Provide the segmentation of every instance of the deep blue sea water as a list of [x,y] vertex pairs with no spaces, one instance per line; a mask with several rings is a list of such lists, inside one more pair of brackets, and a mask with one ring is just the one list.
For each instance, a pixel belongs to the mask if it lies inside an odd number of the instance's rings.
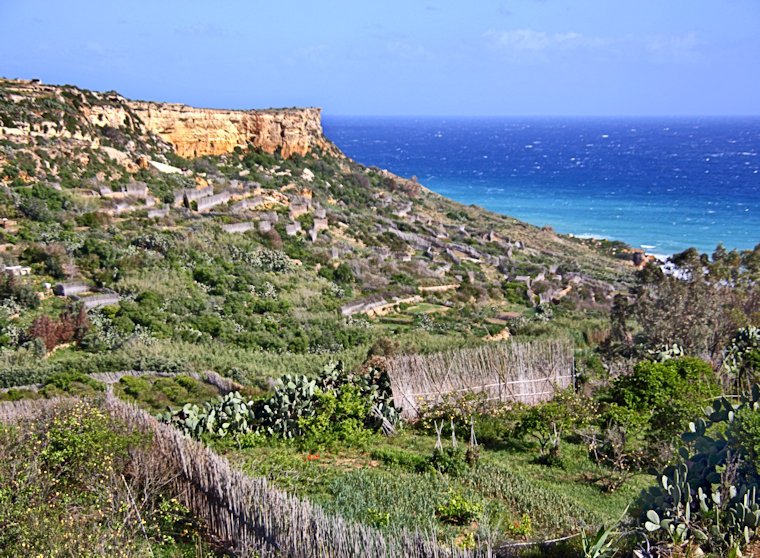
[[434,191],[465,204],[473,204],[538,225],[549,225],[559,232],[619,239],[657,254],[671,254],[693,246],[709,254],[720,241],[728,248],[750,249],[760,242],[760,118],[738,119],[536,119],[324,117],[324,131],[347,155],[361,163],[385,168],[403,176],[417,176],[420,182]]

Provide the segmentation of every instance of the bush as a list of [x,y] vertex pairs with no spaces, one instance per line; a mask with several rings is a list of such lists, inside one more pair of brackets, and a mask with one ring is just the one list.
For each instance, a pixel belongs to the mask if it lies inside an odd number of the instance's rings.
[[90,327],[86,312],[83,306],[80,306],[79,310],[75,312],[70,309],[62,313],[58,320],[53,320],[50,316],[44,315],[37,317],[31,325],[27,333],[28,337],[33,339],[38,338],[42,340],[47,351],[53,350],[56,346],[74,341],[79,342],[83,339]]
[[524,513],[519,520],[515,520],[507,524],[507,530],[512,537],[526,539],[530,538],[533,533],[532,519],[528,513]]
[[502,286],[505,298],[509,303],[526,306],[530,303],[527,290],[527,284],[520,282],[504,282]]
[[483,512],[483,508],[482,504],[470,501],[460,494],[452,494],[447,502],[441,505],[437,509],[437,515],[441,521],[456,525],[463,525],[468,524],[477,519]]
[[352,270],[349,265],[344,262],[336,267],[334,267],[328,265],[324,265],[320,268],[319,275],[338,284],[345,285],[355,282],[355,278]]
[[435,448],[427,464],[427,466],[443,474],[447,474],[451,476],[460,476],[467,468],[467,463],[465,457],[465,450],[459,447],[448,447],[446,448]]
[[728,432],[728,438],[732,447],[744,456],[744,466],[754,469],[754,473],[760,478],[760,410],[746,406],[736,413],[734,420]]
[[36,292],[30,285],[21,281],[15,276],[7,271],[0,273],[0,300],[5,300],[9,299],[14,301],[23,307],[33,309],[38,307],[40,302]]
[[709,364],[697,358],[686,357],[662,362],[643,361],[637,364],[632,375],[619,377],[613,384],[610,393],[612,402],[649,417],[648,424],[649,435],[653,441],[666,441],[671,439],[685,428],[689,421],[700,415],[703,407],[721,393],[715,376]]
[[57,483],[69,490],[76,489],[90,491],[99,484],[108,481],[116,461],[127,459],[129,446],[137,440],[134,436],[114,435],[109,419],[101,409],[87,405],[78,404],[69,411],[54,418],[45,432],[44,447],[40,453],[40,459],[43,465],[57,479]]
[[337,390],[316,394],[316,407],[314,416],[301,418],[298,424],[303,436],[301,445],[313,448],[317,447],[332,446],[338,443],[347,446],[364,447],[372,437],[373,431],[365,428],[365,422],[370,410],[370,401],[363,397],[359,389],[352,385],[344,385]]
[[479,413],[486,413],[488,409],[485,393],[481,392],[470,392],[462,394],[446,394],[442,397],[441,401],[431,405],[422,405],[419,412],[418,427],[428,432],[433,431],[434,423],[441,421],[453,421],[455,425],[463,427],[469,425],[472,416]]
[[71,406],[63,406],[34,420],[11,427],[0,424],[0,526],[0,556],[121,556],[127,558],[142,556],[174,556],[185,555],[175,541],[187,542],[198,538],[200,529],[189,513],[164,488],[171,485],[174,477],[152,451],[151,442],[146,436],[131,434],[125,424],[112,418],[98,406],[78,403]]
[[64,393],[81,395],[87,393],[92,394],[96,392],[101,392],[105,390],[105,385],[87,375],[80,372],[62,372],[52,376],[44,381],[43,386],[42,393],[47,396],[55,395],[55,391],[51,393],[51,387]]
[[520,406],[520,408],[507,410],[500,412],[478,414],[473,417],[476,438],[479,444],[488,447],[496,447],[512,434],[520,420],[523,410]]
[[738,393],[747,393],[750,386],[760,380],[760,328],[751,326],[739,330],[736,334],[727,348],[723,363],[723,373],[733,389]]
[[538,443],[540,452],[539,461],[551,465],[562,465],[559,461],[562,437],[567,429],[574,428],[580,428],[590,423],[594,415],[595,409],[590,405],[588,400],[576,394],[570,388],[558,394],[552,401],[540,403],[528,408],[523,414],[515,429],[515,434],[522,437],[529,436]]

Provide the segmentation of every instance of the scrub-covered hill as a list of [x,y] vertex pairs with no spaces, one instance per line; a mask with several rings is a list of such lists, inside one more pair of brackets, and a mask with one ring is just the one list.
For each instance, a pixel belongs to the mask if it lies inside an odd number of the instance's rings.
[[443,347],[471,345],[515,335],[529,336],[568,330],[581,345],[603,337],[613,293],[628,284],[643,255],[616,243],[570,238],[471,206],[463,206],[431,192],[416,182],[349,160],[322,133],[319,109],[230,111],[127,100],[119,95],[17,80],[0,80],[0,271],[0,386],[38,382],[56,371],[104,371],[130,369],[216,371],[250,383],[287,371],[314,371],[335,358],[358,364],[370,353],[425,351]]

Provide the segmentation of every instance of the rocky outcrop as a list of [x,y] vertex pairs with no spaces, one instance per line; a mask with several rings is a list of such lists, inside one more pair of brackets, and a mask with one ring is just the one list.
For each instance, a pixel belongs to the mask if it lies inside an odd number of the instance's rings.
[[[300,108],[253,110],[228,110],[196,108],[185,105],[128,100],[115,92],[100,93],[67,86],[46,85],[35,81],[0,79],[0,135],[18,139],[38,137],[68,139],[86,142],[93,148],[101,147],[105,136],[105,143],[132,156],[150,151],[165,151],[171,147],[178,155],[188,158],[229,153],[237,147],[245,149],[250,146],[271,153],[278,151],[284,159],[296,155],[304,155],[318,149],[338,155],[337,149],[324,137],[321,122],[321,110],[317,108]],[[108,156],[119,155],[112,151]]]
[[186,105],[128,101],[131,109],[137,114],[147,130],[157,135],[173,146],[178,155],[188,158],[229,153],[237,147],[245,148],[249,145],[270,153],[279,150],[282,156],[286,158],[296,155],[304,155],[316,148],[331,150],[331,144],[324,138],[321,122],[321,112],[319,108],[254,110],[244,111],[194,108]]

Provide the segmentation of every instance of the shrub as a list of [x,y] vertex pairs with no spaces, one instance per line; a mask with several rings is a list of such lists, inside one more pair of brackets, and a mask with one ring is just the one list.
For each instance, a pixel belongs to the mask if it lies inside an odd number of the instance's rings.
[[199,536],[199,527],[187,511],[165,490],[175,480],[155,454],[147,437],[130,433],[126,425],[112,418],[98,406],[79,403],[58,408],[34,420],[11,427],[0,425],[0,526],[0,554],[4,556],[179,556],[182,551],[174,541],[191,541]]
[[451,476],[460,476],[467,468],[467,463],[465,459],[465,450],[459,447],[448,447],[446,448],[435,448],[427,464],[427,466],[443,474],[447,474]]
[[299,419],[298,426],[304,438],[301,444],[310,447],[331,446],[338,443],[349,446],[365,446],[374,432],[365,428],[365,421],[369,412],[369,401],[362,396],[358,388],[352,385],[343,385],[335,391],[329,391],[316,394],[316,400],[315,411],[313,415]]
[[114,461],[127,458],[127,449],[137,439],[126,435],[115,435],[110,425],[110,419],[98,408],[87,405],[77,404],[69,411],[53,418],[45,433],[44,448],[40,453],[40,459],[44,466],[51,472],[61,485],[69,489],[75,488],[90,490],[100,483],[108,481],[114,465]]
[[608,469],[602,480],[602,488],[607,491],[612,492],[621,487],[630,476],[639,469],[645,455],[645,448],[642,447],[641,436],[646,427],[647,417],[635,411],[613,403],[608,406],[601,415],[598,427],[599,438],[595,429],[590,429],[590,433],[582,433],[582,437],[586,439],[589,445],[590,456],[595,462],[605,465]]
[[81,305],[79,309],[76,313],[70,309],[61,314],[58,320],[53,320],[50,316],[44,315],[37,317],[31,325],[27,333],[28,337],[41,339],[47,351],[50,351],[58,345],[74,341],[78,342],[82,340],[90,327],[86,312]]
[[510,303],[520,305],[528,305],[530,301],[527,292],[527,284],[520,282],[504,282],[502,286],[506,300]]
[[440,401],[432,405],[422,405],[419,411],[418,427],[428,432],[433,430],[434,423],[440,421],[454,421],[455,425],[469,426],[470,419],[474,414],[485,413],[487,409],[486,395],[482,392],[470,392],[462,394],[445,394]]
[[700,415],[705,404],[720,393],[716,378],[709,364],[697,358],[686,357],[659,362],[643,361],[635,366],[633,374],[620,377],[613,383],[610,393],[613,402],[649,417],[648,424],[649,434],[653,440],[669,440],[683,430],[690,420]]
[[735,414],[735,417],[728,432],[728,438],[732,447],[744,457],[744,465],[750,468],[754,468],[754,472],[760,479],[760,410],[749,406],[745,406]]
[[739,330],[731,341],[726,350],[722,371],[727,380],[738,393],[746,393],[751,385],[759,380],[760,372],[760,328],[750,326]]
[[42,392],[46,395],[50,395],[50,389],[51,387],[66,393],[73,393],[80,394],[83,392],[101,392],[105,390],[105,385],[87,375],[80,372],[74,372],[68,371],[55,374],[44,381]]
[[5,300],[9,299],[14,301],[24,307],[33,309],[38,307],[40,302],[36,292],[30,285],[21,281],[15,276],[7,271],[0,273],[0,300]]
[[475,432],[476,438],[479,444],[488,447],[498,446],[500,444],[514,432],[515,427],[519,421],[523,409],[519,408],[514,410],[508,410],[492,414],[488,413],[482,413],[474,416]]
[[440,520],[446,523],[457,525],[464,525],[470,523],[478,518],[483,512],[483,508],[482,504],[470,501],[460,494],[452,494],[447,502],[437,507],[437,515]]
[[525,513],[518,519],[512,521],[507,524],[507,530],[512,537],[527,539],[533,534],[532,520],[529,514]]
[[528,408],[523,414],[515,429],[515,434],[522,437],[527,435],[538,443],[540,452],[539,460],[547,464],[560,465],[559,461],[562,438],[566,430],[574,427],[579,428],[589,423],[594,415],[594,409],[588,404],[588,400],[574,393],[571,388],[560,393],[551,401],[540,403]]
[[335,267],[325,265],[320,268],[319,275],[338,284],[345,285],[355,282],[355,278],[352,270],[350,266],[344,262]]

